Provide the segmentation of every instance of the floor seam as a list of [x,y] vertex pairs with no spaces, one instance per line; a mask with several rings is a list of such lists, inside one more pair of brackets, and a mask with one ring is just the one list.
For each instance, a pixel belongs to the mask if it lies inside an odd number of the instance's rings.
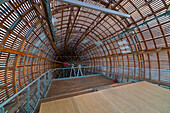
[[161,112],[149,105],[139,98],[134,95],[133,95],[129,93],[132,97],[137,99],[144,104],[148,106],[154,110],[160,113],[161,113]]
[[116,108],[116,111],[117,109],[120,113],[124,113],[113,103],[104,95],[103,94],[102,92],[98,91],[109,103],[112,103],[110,104]]
[[74,96],[73,97],[73,98],[77,106],[80,113],[81,113],[81,110],[80,109]]

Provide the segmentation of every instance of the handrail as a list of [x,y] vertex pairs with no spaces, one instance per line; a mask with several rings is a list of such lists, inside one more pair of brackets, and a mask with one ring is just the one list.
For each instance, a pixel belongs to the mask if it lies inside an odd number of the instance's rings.
[[[125,82],[130,80],[134,81],[139,80],[146,80],[152,83],[158,84],[159,86],[161,85],[162,87],[166,86],[170,88],[170,85],[167,85],[170,83],[169,78],[170,74],[170,70],[166,69],[153,69],[147,68],[131,67],[115,66],[100,66],[105,68],[101,68],[102,75],[103,75],[109,78],[114,79],[114,76],[117,76],[118,77],[118,81],[121,82]],[[162,76],[159,75],[163,74],[162,75]],[[121,78],[124,77],[124,79]]]
[[[84,68],[97,67],[101,67],[98,65],[96,66],[83,66],[80,68]],[[67,69],[73,69],[71,67],[69,68],[56,68],[52,70],[54,70]],[[73,68],[78,69],[80,67],[75,67]]]
[[[31,112],[33,111],[34,113],[36,106],[37,106],[40,99],[40,84],[40,79],[44,77],[44,81],[43,85],[44,85],[43,89],[42,88],[41,90],[43,90],[43,98],[46,94],[49,88],[50,84],[51,80],[52,82],[52,78],[51,75],[49,80],[49,74],[54,71],[57,70],[64,69],[62,70],[69,69],[73,69],[71,68],[77,69],[81,69],[79,68],[83,69],[88,68],[101,67],[99,66],[81,66],[83,67],[79,66],[81,67],[64,68],[59,68],[51,69],[44,73],[40,76],[30,83],[25,87],[9,98],[1,104],[0,105],[0,112],[4,113],[4,106],[10,102],[14,99],[19,95],[22,93],[27,90],[27,97],[26,97],[24,101],[28,102],[27,103],[26,108],[27,109],[29,110],[26,112]],[[31,90],[30,87],[35,83],[37,82],[37,89],[33,89],[36,90],[37,93],[35,93],[39,95],[37,98],[37,102],[34,104],[36,104],[33,109],[34,110],[31,110],[30,105],[30,98],[31,92],[30,94]],[[45,75],[48,75],[48,80],[50,81],[46,81],[47,77],[46,79],[47,76]],[[8,109],[11,110],[11,109],[12,108]],[[22,104],[24,103],[19,103]],[[49,87],[46,87],[47,86]]]
[[[40,99],[40,97],[44,97],[46,94],[52,79],[52,73],[51,73],[53,69],[52,69],[48,70],[48,71],[44,73],[40,76],[30,83],[25,87],[18,92],[16,93],[1,104],[0,105],[0,113],[4,113],[4,106],[8,103],[14,99],[20,94],[24,92],[26,89],[27,91],[27,96],[24,101],[21,103],[19,104],[24,104],[24,102],[25,100],[27,102],[26,107],[26,111],[29,112],[34,112],[36,108],[36,106],[37,106]],[[37,82],[37,89],[33,89],[36,90],[36,93],[38,97],[37,96],[37,100],[36,103],[33,104],[36,104],[33,109],[31,107],[30,109],[30,104],[31,96],[30,98],[31,92],[30,94],[31,90],[30,89],[31,85],[33,85],[35,83]],[[42,90],[43,90],[43,94],[42,92],[43,95],[40,95],[40,85],[41,81],[40,83],[41,78],[43,78],[44,76],[44,82],[43,84],[44,86]],[[11,109],[7,109],[8,111],[11,110],[10,111],[14,109],[12,108],[13,109],[9,108]],[[23,99],[25,98],[21,98],[21,100]],[[16,103],[19,103],[20,99],[19,101]],[[19,108],[18,106],[17,110]],[[32,111],[30,110],[31,108],[32,110]],[[46,76],[47,75],[49,76]]]
[[4,106],[13,99],[25,90],[29,87],[34,83],[37,81],[39,80],[37,79],[39,79],[44,76],[44,75],[50,71],[50,70],[44,73],[39,77],[32,82],[30,83],[25,87],[18,92],[16,93],[8,99],[1,104],[0,103],[0,108]]
[[[29,109],[30,109],[30,104],[29,106],[30,98],[30,89],[31,85],[33,85],[36,81],[37,83],[37,95],[39,95],[37,99],[36,106],[35,105],[32,111],[34,111],[36,107],[37,106],[40,99],[40,90],[39,86],[40,88],[40,83],[41,83],[40,81],[43,76],[44,78],[44,82],[43,86],[44,84],[43,91],[43,97],[45,96],[49,88],[49,86],[52,80],[68,79],[73,78],[80,77],[84,77],[89,76],[84,74],[83,74],[79,76],[80,75],[72,76],[67,77],[69,78],[64,77],[66,78],[53,79],[52,76],[51,72],[54,72],[52,71],[63,69],[61,70],[70,69],[78,69],[82,68],[80,69],[86,69],[86,67],[89,71],[89,67],[92,71],[94,68],[94,67],[98,67],[99,68],[99,72],[98,74],[98,70],[96,74],[93,73],[93,71],[91,75],[95,76],[100,75],[103,75],[113,80],[114,80],[113,74],[114,76],[119,76],[119,74],[121,74],[121,72],[125,72],[126,73],[127,71],[125,71],[130,69],[130,72],[128,71],[128,74],[132,74],[132,78],[133,77],[135,73],[143,69],[146,71],[159,71],[157,70],[168,73],[169,75],[170,71],[170,70],[160,69],[151,69],[147,68],[131,67],[114,66],[103,66],[98,65],[96,66],[84,66],[65,68],[59,68],[51,69],[44,73],[36,79],[30,83],[25,87],[15,94],[9,98],[1,104],[0,105],[0,112],[4,113],[4,109],[3,107],[8,103],[18,96],[20,94],[26,90],[27,90],[27,93],[28,97],[26,97],[27,107]],[[119,71],[118,72],[118,75],[116,74],[114,74],[110,71],[110,68],[113,68],[117,70],[111,70],[115,72]],[[155,78],[151,75],[149,75],[149,79],[151,79],[150,83],[151,82],[152,84],[152,79]],[[105,71],[107,67],[109,70],[105,72],[104,69]],[[120,70],[119,69],[124,69],[120,72]],[[31,110],[28,110],[29,113]],[[106,68],[102,68],[102,67],[106,67]],[[47,77],[46,75],[48,75],[48,79]],[[136,70],[136,72],[133,71]],[[47,79],[48,81],[45,80]],[[132,70],[133,69],[135,70]],[[101,73],[102,71],[102,74]]]
[[157,70],[170,72],[170,70],[164,69],[155,69],[145,68],[133,67],[129,67],[117,66],[104,66],[102,67],[106,67],[119,68],[130,68],[135,69],[133,68],[139,69],[152,70],[158,71]]
[[84,66],[78,65],[78,67],[74,67],[74,65],[70,66],[72,67],[66,68],[55,68],[54,71],[55,71],[59,70],[59,74],[58,75],[55,79],[56,80],[62,78],[69,78],[74,77],[74,78],[82,76],[93,75],[95,75],[100,74],[101,76],[101,73],[94,70],[95,67],[98,68],[102,67],[98,65],[96,66]]
[[76,77],[70,77],[64,78],[52,79],[52,81],[62,80],[71,79],[79,78],[88,77],[96,76],[100,76],[102,74],[90,74],[92,75],[88,75]]

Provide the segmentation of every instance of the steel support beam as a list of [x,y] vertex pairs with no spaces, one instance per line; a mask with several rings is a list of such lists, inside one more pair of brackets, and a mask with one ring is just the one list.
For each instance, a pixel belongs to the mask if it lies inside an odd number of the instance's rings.
[[2,4],[9,1],[10,0],[0,0],[0,4]]
[[55,35],[54,30],[52,23],[52,18],[50,5],[50,1],[48,0],[42,0],[44,4],[46,10],[45,11],[45,12],[47,16],[47,23],[49,24],[51,33],[52,35],[53,41],[56,43]]
[[76,0],[57,0],[59,1],[71,4],[82,7],[90,8],[91,9],[100,11],[105,13],[117,15],[123,17],[129,18],[130,16],[131,15],[120,12],[105,8],[90,4]]
[[[52,22],[52,16],[51,12],[50,1],[48,0],[42,0],[42,4],[44,8],[45,12],[45,16],[48,24],[49,30],[50,28],[51,35],[50,35],[53,41],[53,44],[55,44],[55,47],[54,48],[59,56],[60,58],[60,54],[58,50],[56,45],[57,45],[55,37],[55,34]],[[63,59],[62,56],[61,59]]]

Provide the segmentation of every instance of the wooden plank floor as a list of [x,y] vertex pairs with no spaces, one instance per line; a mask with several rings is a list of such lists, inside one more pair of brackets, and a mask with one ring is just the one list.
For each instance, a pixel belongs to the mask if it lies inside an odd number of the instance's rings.
[[[66,98],[72,100],[60,100],[52,101],[47,103],[43,103],[41,104],[40,113],[44,113],[45,110],[48,110],[48,113],[120,113],[125,113],[123,112],[130,113],[168,113],[169,110],[170,112],[170,93],[169,89],[166,89],[150,83],[143,81],[145,82],[140,82],[121,86],[107,89],[96,92],[86,94],[77,96],[70,98]],[[49,112],[50,108],[51,110],[55,109],[54,112]],[[62,107],[58,107],[59,104],[62,104]],[[71,101],[73,105],[68,106],[68,104],[71,104]],[[53,106],[57,106],[57,109],[53,107]]]
[[41,104],[41,106],[40,113],[80,113],[78,108],[74,100],[74,98],[64,98],[66,99],[61,99],[56,101],[52,101]]
[[[126,85],[123,87],[117,87],[113,89],[111,89],[100,91],[110,100],[117,95],[114,93],[116,92],[118,96],[116,97],[121,96],[121,97],[122,100],[126,98],[129,103],[130,101],[130,104],[135,101],[131,101],[135,98],[138,102],[138,104],[133,103],[132,106],[137,106],[139,108],[146,108],[141,110],[143,111],[145,111],[149,106],[153,112],[156,113],[156,111],[158,112],[165,113],[169,111],[170,111],[170,93],[169,89],[166,89],[150,83],[146,82],[139,82],[134,85],[132,84]],[[119,103],[123,104],[123,102],[120,102],[120,98],[116,103],[115,99],[111,101],[115,103],[115,104],[119,102]],[[123,94],[129,95],[124,97],[123,97],[122,93]],[[143,105],[142,107],[142,103],[145,104],[144,107]],[[138,109],[139,110],[140,112],[140,109]],[[121,104],[120,106],[122,106]],[[131,99],[130,98],[131,96]]]
[[81,112],[82,113],[119,113],[119,111],[116,106],[112,104],[99,93],[98,92],[94,92],[94,93],[87,94],[74,97],[78,107],[79,107],[79,108]]
[[62,94],[63,95],[54,96],[46,98],[40,100],[35,111],[35,113],[39,113],[39,111],[41,103],[43,103],[56,100],[66,98],[75,96],[84,94],[94,92],[94,90],[92,89],[86,89],[84,90],[83,90],[75,92]]
[[93,76],[91,77],[83,77],[79,78],[71,79],[60,80],[52,81],[50,88],[46,97],[48,97],[60,95],[62,94],[74,92],[87,89],[90,88],[95,88],[95,87],[107,85],[115,83],[114,82],[114,81],[103,76]]

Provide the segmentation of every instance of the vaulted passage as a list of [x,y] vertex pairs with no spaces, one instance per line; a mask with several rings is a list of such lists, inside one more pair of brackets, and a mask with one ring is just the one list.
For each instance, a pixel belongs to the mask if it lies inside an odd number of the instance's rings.
[[[100,99],[96,95],[103,93],[100,89],[108,89],[108,94],[115,91],[121,92],[125,88],[134,88],[134,92],[138,88],[145,86],[149,88],[154,84],[159,85],[150,90],[158,92],[156,89],[165,93],[160,93],[160,95],[170,98],[169,92],[163,90],[168,90],[170,87],[170,0],[81,0],[0,0],[0,105],[0,113],[7,112],[38,112],[40,107],[40,103],[47,102],[44,98],[49,97],[55,99],[58,106],[58,99],[69,97],[68,103],[76,100],[80,108],[73,108],[78,111],[82,108],[82,112],[87,113],[87,111],[82,107],[84,99],[83,94],[89,94],[89,100],[94,93],[94,99]],[[160,111],[155,107],[160,105],[148,107],[145,112],[159,112],[170,111],[167,107]],[[111,98],[113,95],[107,97],[118,109],[114,112],[126,112],[117,104],[115,104]],[[119,90],[113,89],[113,91],[109,90],[113,85],[125,87]],[[55,89],[57,94],[47,93]],[[149,93],[148,89],[144,89],[145,94]],[[166,102],[164,103],[160,96],[160,101],[166,106]],[[145,102],[145,99],[139,95],[140,99]],[[89,112],[93,112],[92,108],[88,107]],[[136,94],[131,94],[128,92],[131,98]],[[82,95],[82,100],[80,99],[77,95]],[[106,108],[109,112],[112,108]],[[43,110],[41,113],[45,112],[45,106]],[[150,106],[150,104],[147,100],[146,103]],[[125,86],[119,85],[124,83]],[[73,82],[65,82],[69,80]],[[128,87],[129,84],[134,85]],[[107,100],[106,104],[110,103]],[[123,95],[122,98],[126,99]],[[104,95],[101,100],[105,97]]]

